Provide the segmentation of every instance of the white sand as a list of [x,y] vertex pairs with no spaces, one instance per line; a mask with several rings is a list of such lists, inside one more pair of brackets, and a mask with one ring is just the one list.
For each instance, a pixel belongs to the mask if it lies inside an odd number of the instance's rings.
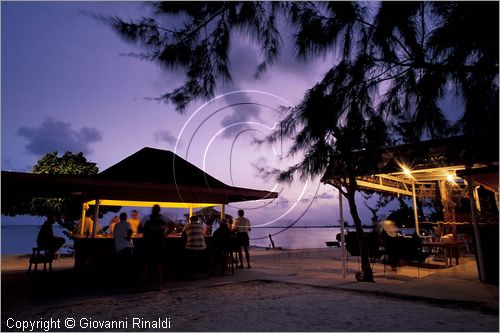
[[[238,270],[234,276],[215,277],[191,282],[169,282],[165,291],[136,294],[122,294],[110,296],[95,296],[80,300],[72,299],[28,306],[2,311],[2,328],[6,330],[5,323],[9,317],[19,320],[61,319],[61,330],[67,330],[62,323],[67,318],[75,318],[77,331],[89,330],[79,326],[81,318],[91,319],[95,322],[119,320],[127,322],[129,330],[142,330],[132,327],[133,317],[155,320],[169,318],[171,331],[499,331],[498,315],[483,314],[476,310],[380,296],[307,285],[308,279],[314,279],[316,285],[329,285],[334,281],[347,284],[352,283],[354,271],[358,269],[357,260],[351,258],[347,280],[341,280],[341,265],[338,257],[339,249],[328,249],[304,251],[267,251],[253,249],[253,269]],[[396,273],[382,274],[383,267],[377,264],[374,269],[378,285],[385,284],[397,285],[416,278],[416,268],[403,267]],[[295,283],[255,280],[260,279],[272,280],[277,276],[283,281],[289,276],[299,283]],[[94,331],[111,331],[97,328]],[[420,274],[428,274],[426,269]]]
[[[143,293],[100,298],[82,302],[57,306],[33,307],[15,314],[15,319],[64,319],[70,317],[75,319],[77,323],[83,318],[95,320],[128,320],[128,330],[132,330],[132,317],[142,317],[148,320],[170,318],[171,331],[498,331],[498,317],[460,308],[443,307],[421,302],[400,300],[315,287],[275,282],[255,282],[250,282],[184,290]],[[6,320],[11,315],[4,312],[2,320]],[[77,324],[77,330],[83,330]]]

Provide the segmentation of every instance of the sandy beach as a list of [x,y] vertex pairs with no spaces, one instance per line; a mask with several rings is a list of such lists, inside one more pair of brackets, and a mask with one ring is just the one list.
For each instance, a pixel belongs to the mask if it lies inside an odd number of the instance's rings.
[[[14,269],[22,267],[21,259],[2,257],[2,330],[9,330],[16,321],[37,320],[60,320],[59,325],[53,324],[50,330],[103,331],[328,331],[498,331],[498,313],[486,313],[473,303],[464,301],[434,302],[430,299],[384,295],[380,290],[396,290],[412,283],[424,283],[444,272],[444,268],[427,269],[408,266],[402,267],[396,272],[383,272],[383,265],[379,263],[374,265],[376,284],[355,283],[353,275],[358,268],[356,258],[351,258],[346,279],[341,278],[340,249],[267,251],[260,249],[252,249],[253,257],[252,269],[237,270],[234,275],[227,273],[222,277],[208,277],[185,281],[167,281],[167,287],[163,292],[152,291],[137,293],[126,290],[77,292],[73,293],[57,292],[51,297],[30,298],[30,292],[22,293],[24,297],[13,297],[17,292],[5,293],[5,288],[16,285],[27,273]],[[51,274],[63,274],[66,267],[71,267],[71,258],[65,258],[54,264],[56,271]],[[68,318],[74,320],[74,328],[65,326]],[[470,266],[470,259],[466,258],[460,266]],[[489,292],[497,293],[496,301],[498,310],[498,287]],[[169,328],[155,327],[168,322]],[[376,287],[379,292],[369,292]],[[51,284],[49,279],[42,283]]]

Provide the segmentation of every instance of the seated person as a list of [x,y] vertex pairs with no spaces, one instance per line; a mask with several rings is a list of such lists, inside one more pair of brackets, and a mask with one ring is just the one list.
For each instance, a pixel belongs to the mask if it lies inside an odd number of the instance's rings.
[[49,213],[47,216],[47,219],[43,224],[38,234],[37,239],[37,245],[42,249],[48,250],[48,254],[52,259],[54,255],[65,242],[65,239],[62,237],[54,236],[53,229],[53,225],[56,221],[56,215],[53,213]]
[[197,216],[190,216],[190,222],[185,225],[182,232],[185,243],[185,252],[184,252],[186,268],[186,273],[190,275],[202,272],[207,272],[209,267],[206,255],[205,230],[204,226],[200,222]]
[[232,233],[225,221],[222,221],[218,229],[213,233],[211,245],[211,253],[212,263],[215,270],[220,270],[220,274],[224,274],[226,266],[226,260],[230,252],[232,244],[231,241],[231,237]]
[[433,235],[432,234],[433,241],[439,242],[441,239],[441,238],[443,235],[441,228],[438,226],[434,226],[432,227]]
[[394,222],[390,220],[385,220],[382,225],[382,230],[381,237],[384,244],[385,248],[388,258],[388,260],[393,270],[396,270],[399,260],[399,247],[397,242],[398,234],[398,229]]
[[231,239],[232,233],[229,227],[225,221],[221,221],[219,227],[213,234],[211,243],[213,251],[222,251],[226,252],[230,250],[231,246]]
[[390,220],[385,220],[383,223],[382,228],[387,234],[388,236],[393,237],[397,237],[399,232],[398,228],[394,222]]
[[190,216],[190,223],[185,224],[183,231],[186,237],[186,241],[185,248],[187,250],[202,250],[206,249],[206,245],[204,235],[205,237],[205,229],[203,225],[199,221],[198,216]]

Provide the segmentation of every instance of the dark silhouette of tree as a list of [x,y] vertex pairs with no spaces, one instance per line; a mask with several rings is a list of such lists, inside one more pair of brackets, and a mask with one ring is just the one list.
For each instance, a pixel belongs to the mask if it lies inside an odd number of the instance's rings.
[[[262,61],[256,70],[257,76],[278,60],[283,41],[278,22],[283,20],[294,33],[291,41],[295,46],[297,58],[306,62],[318,56],[332,58],[332,66],[322,79],[309,90],[297,106],[289,108],[278,132],[269,137],[268,141],[277,140],[281,134],[295,138],[289,155],[304,152],[304,160],[279,175],[282,180],[291,180],[297,172],[301,177],[313,177],[327,172],[329,183],[338,188],[347,199],[359,239],[363,273],[359,278],[364,281],[374,281],[354,196],[357,190],[356,176],[367,173],[378,157],[375,153],[364,161],[353,158],[352,152],[360,150],[374,151],[378,147],[397,142],[415,142],[425,138],[435,138],[459,133],[470,136],[472,142],[498,142],[498,2],[348,2],[334,1],[329,2],[166,2],[153,4],[153,17],[127,22],[117,17],[95,17],[109,25],[126,40],[137,45],[142,51],[134,56],[152,61],[166,68],[182,68],[188,77],[183,85],[157,98],[174,103],[180,112],[193,100],[213,98],[219,84],[232,80],[228,50],[236,33],[250,37],[261,49]],[[450,123],[439,104],[450,91],[460,97],[464,106],[456,123]]]
[[[57,212],[64,215],[64,227],[71,230],[74,226],[74,221],[81,217],[82,204],[79,199],[69,198],[27,198],[23,200],[16,199],[14,202],[2,197],[2,214],[9,216],[24,215],[44,216],[49,212]],[[66,175],[88,176],[97,175],[98,169],[96,163],[88,161],[82,152],[74,154],[68,151],[61,156],[56,152],[49,153],[42,157],[33,168],[32,173],[37,174]],[[120,207],[103,207],[103,214],[107,211],[117,212]]]

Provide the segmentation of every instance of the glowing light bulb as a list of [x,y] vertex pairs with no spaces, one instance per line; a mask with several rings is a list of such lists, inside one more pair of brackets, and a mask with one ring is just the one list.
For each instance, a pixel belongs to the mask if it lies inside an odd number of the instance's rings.
[[412,178],[412,175],[411,171],[408,167],[404,166],[402,168],[403,172],[407,177]]
[[455,177],[454,175],[449,173],[445,173],[446,178],[448,182],[455,184],[456,183],[455,181]]

